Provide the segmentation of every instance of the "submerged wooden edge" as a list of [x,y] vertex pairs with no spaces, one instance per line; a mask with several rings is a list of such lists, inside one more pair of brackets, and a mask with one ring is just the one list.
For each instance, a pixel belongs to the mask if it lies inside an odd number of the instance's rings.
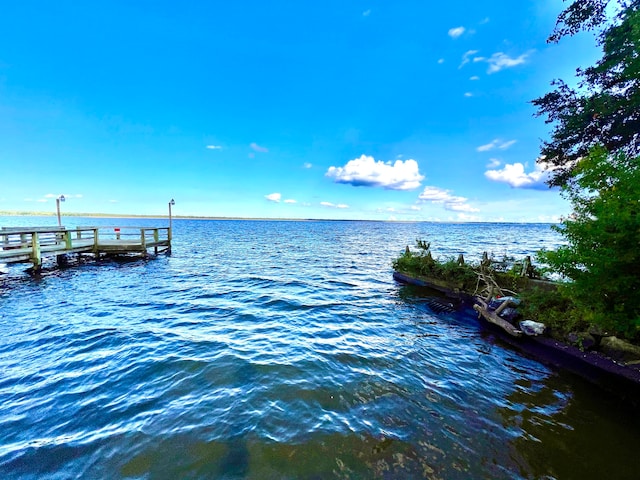
[[[640,369],[618,363],[601,352],[593,351],[585,351],[573,346],[545,336],[537,336],[513,335],[502,326],[489,321],[484,314],[480,316],[498,333],[499,338],[526,355],[546,364],[550,364],[573,373],[613,394],[634,408],[640,408]],[[465,292],[457,292],[432,283],[426,277],[419,278],[400,272],[394,271],[393,278],[400,283],[430,288],[463,300],[471,304],[476,304],[477,298]],[[479,305],[480,310],[485,310]]]

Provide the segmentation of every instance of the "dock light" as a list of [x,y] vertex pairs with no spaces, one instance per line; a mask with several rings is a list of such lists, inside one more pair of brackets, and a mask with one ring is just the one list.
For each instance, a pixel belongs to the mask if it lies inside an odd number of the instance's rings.
[[63,226],[61,225],[61,221],[60,202],[65,202],[65,198],[64,195],[60,195],[60,196],[56,198],[57,215],[58,223],[59,226]]
[[170,242],[172,238],[172,208],[175,204],[175,200],[173,198],[169,201],[168,205],[169,211],[169,227],[168,236]]

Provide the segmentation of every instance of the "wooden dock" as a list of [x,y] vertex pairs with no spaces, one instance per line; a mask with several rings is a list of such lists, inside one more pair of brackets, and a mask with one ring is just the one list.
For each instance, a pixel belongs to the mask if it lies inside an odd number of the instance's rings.
[[59,264],[65,263],[68,254],[92,254],[98,259],[103,255],[114,256],[136,254],[147,258],[151,249],[155,255],[162,252],[170,253],[171,248],[171,227],[97,227],[93,226],[68,229],[61,227],[0,227],[0,263],[32,263],[34,272],[40,270],[45,257],[55,257]]

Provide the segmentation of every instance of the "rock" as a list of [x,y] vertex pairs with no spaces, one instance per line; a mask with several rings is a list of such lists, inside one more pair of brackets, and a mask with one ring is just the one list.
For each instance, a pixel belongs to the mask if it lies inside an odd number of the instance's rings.
[[611,336],[610,335],[607,331],[603,330],[600,326],[596,325],[591,325],[588,331],[588,333],[592,336],[595,341],[596,348],[597,346],[598,348],[600,344],[603,337]]
[[591,350],[598,345],[600,338],[596,339],[590,334],[585,332],[572,332],[567,335],[566,339],[570,344],[575,346],[579,348],[584,351],[588,351]]
[[614,336],[610,336],[602,338],[599,350],[614,360],[623,363],[636,364],[640,359],[640,346],[635,345]]
[[525,335],[531,336],[535,336],[544,334],[546,327],[544,323],[537,322],[530,320],[525,320],[520,322],[519,321],[519,326]]

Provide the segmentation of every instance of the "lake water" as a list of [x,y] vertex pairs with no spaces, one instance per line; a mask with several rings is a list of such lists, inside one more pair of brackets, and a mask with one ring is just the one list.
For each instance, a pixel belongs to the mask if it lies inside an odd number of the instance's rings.
[[[0,265],[0,479],[134,478],[323,479],[357,478],[510,479],[518,478],[595,479],[638,479],[640,424],[637,414],[587,382],[517,353],[478,325],[473,312],[436,313],[415,290],[393,281],[391,261],[418,238],[431,241],[435,254],[478,258],[482,251],[520,256],[558,245],[561,239],[545,225],[390,223],[362,222],[210,221],[178,220],[174,222],[174,254],[149,260],[89,263],[31,278],[20,267]],[[164,220],[127,220],[66,218],[66,225],[167,225]],[[0,217],[0,226],[52,225],[56,218]]]

